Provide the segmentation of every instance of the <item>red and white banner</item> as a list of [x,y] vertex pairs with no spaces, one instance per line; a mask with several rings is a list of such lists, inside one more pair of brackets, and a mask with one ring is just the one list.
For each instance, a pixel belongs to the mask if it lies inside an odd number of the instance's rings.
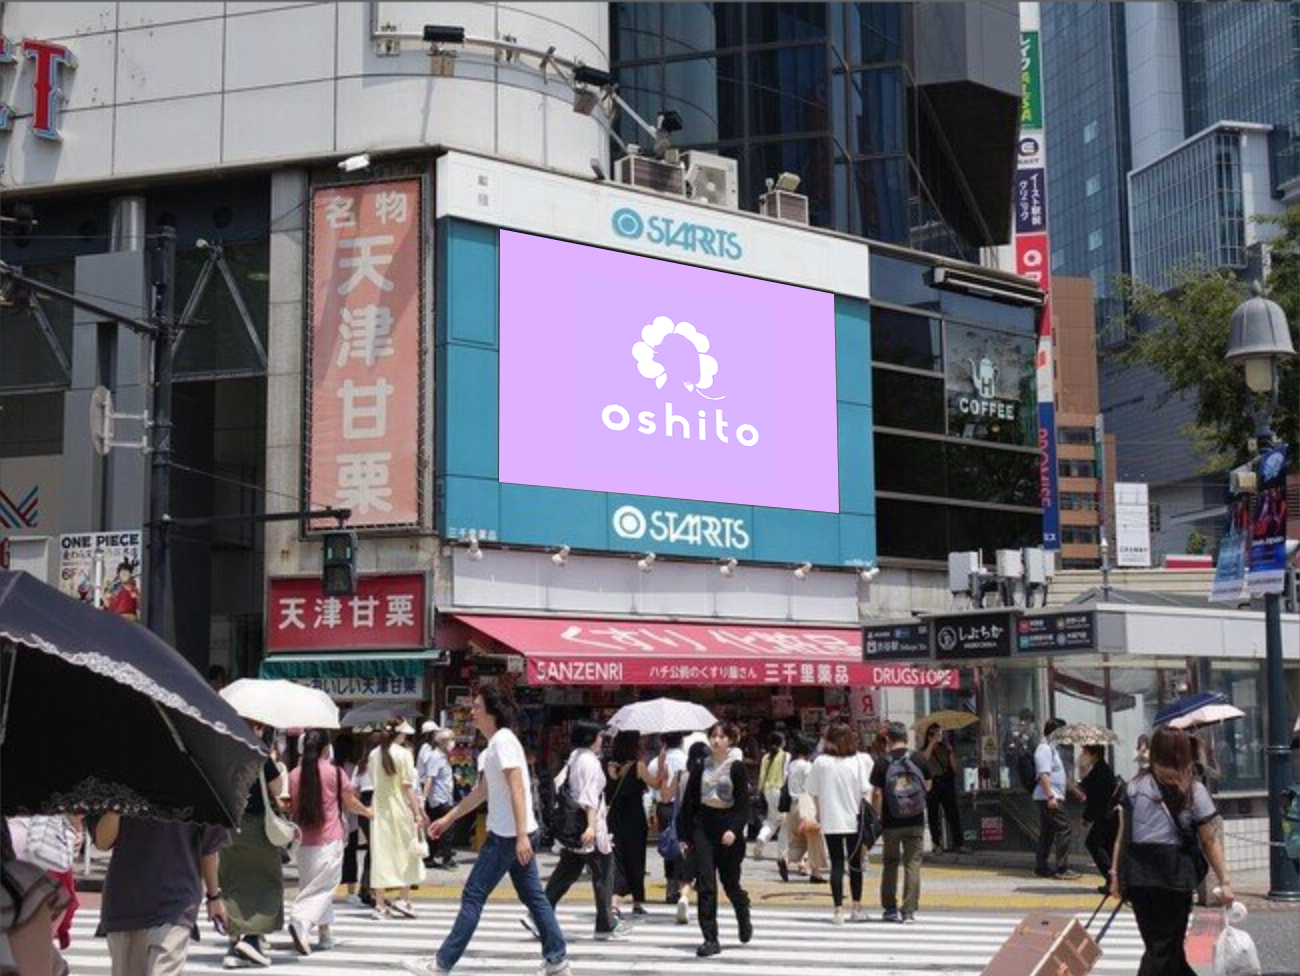
[[406,526],[419,524],[421,274],[421,183],[416,179],[324,188],[313,192],[311,265],[312,276],[309,457],[309,505],[351,508],[353,526]]
[[422,649],[427,647],[426,579],[422,573],[360,577],[355,595],[337,597],[324,595],[320,578],[275,578],[270,581],[267,617],[267,650],[272,652],[295,651],[328,651],[362,649]]
[[461,621],[526,658],[528,680],[531,684],[848,686],[956,688],[960,677],[955,669],[863,663],[861,632],[855,629],[736,626],[630,621],[594,621],[567,619],[458,616]]

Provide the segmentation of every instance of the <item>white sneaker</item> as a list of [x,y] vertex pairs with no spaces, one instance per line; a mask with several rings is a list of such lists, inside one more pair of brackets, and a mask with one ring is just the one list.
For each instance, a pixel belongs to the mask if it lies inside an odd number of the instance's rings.
[[537,976],[569,976],[572,972],[570,964],[567,958],[554,963],[544,962],[537,971]]
[[616,924],[612,930],[604,932],[596,932],[594,937],[596,941],[627,941],[632,932],[632,926],[621,922]]
[[440,967],[435,956],[427,956],[427,957],[409,958],[401,961],[401,966],[403,970],[416,976],[446,976],[452,971]]
[[869,912],[864,909],[857,909],[852,911],[849,921],[854,923],[867,922],[870,918]]
[[844,923],[844,916],[842,908],[835,908],[832,918],[831,924],[837,926],[842,926]]
[[289,934],[295,949],[299,955],[306,957],[311,955],[312,949],[308,937],[307,927],[297,921],[291,921],[288,926]]
[[689,924],[689,903],[685,897],[678,900],[676,908],[676,923],[679,925],[685,925]]
[[316,949],[321,950],[326,950],[333,949],[335,945],[330,926],[322,924],[317,929],[318,935]]
[[224,956],[222,964],[223,968],[232,970],[234,969],[251,967],[253,964],[235,953],[232,949]]
[[232,950],[239,957],[256,966],[267,967],[271,965],[271,959],[260,947],[252,941],[250,937],[244,937],[235,943]]

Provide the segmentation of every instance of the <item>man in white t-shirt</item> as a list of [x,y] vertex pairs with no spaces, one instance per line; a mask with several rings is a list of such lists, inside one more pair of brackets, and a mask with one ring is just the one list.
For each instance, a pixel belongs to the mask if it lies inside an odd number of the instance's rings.
[[[657,824],[662,831],[671,821],[675,811],[676,789],[680,774],[686,770],[687,754],[683,744],[684,735],[679,732],[662,735],[663,762],[668,774],[663,788],[651,790],[655,806]],[[663,859],[666,884],[666,903],[677,904],[681,893],[679,860]],[[656,756],[649,764],[648,771],[653,779],[660,778],[660,756]]]
[[494,687],[484,685],[473,700],[472,719],[488,744],[478,758],[479,782],[453,809],[429,825],[429,836],[436,840],[457,820],[488,801],[486,838],[464,887],[461,907],[451,930],[434,956],[402,961],[403,969],[418,976],[434,976],[451,972],[471,940],[488,897],[507,873],[541,937],[545,962],[538,976],[562,976],[571,972],[564,935],[542,887],[534,855],[538,826],[533,808],[530,776],[523,747],[511,728],[515,717],[515,705]]

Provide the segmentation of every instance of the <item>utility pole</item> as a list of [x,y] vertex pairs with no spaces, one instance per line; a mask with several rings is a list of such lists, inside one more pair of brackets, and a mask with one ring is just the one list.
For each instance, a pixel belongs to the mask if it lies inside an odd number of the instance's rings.
[[158,230],[158,239],[153,252],[152,292],[150,321],[152,350],[150,462],[148,544],[148,584],[145,595],[146,624],[153,633],[165,640],[168,574],[168,532],[171,468],[173,359],[178,332],[174,318],[176,239],[175,228],[164,226]]

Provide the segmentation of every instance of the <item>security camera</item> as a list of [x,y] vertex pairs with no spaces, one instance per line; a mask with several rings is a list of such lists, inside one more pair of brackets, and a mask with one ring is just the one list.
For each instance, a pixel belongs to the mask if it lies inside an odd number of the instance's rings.
[[805,562],[793,571],[794,578],[801,580],[805,580],[812,571],[814,566],[809,562]]
[[551,561],[557,566],[561,567],[566,565],[568,557],[571,551],[570,546],[566,544],[561,546],[551,557]]
[[483,553],[480,547],[480,542],[476,538],[470,540],[468,548],[469,558],[474,561],[481,561],[483,557]]
[[865,583],[870,583],[879,575],[880,571],[879,567],[874,565],[861,570],[860,575],[861,580]]
[[722,563],[719,568],[720,574],[724,577],[729,578],[733,577],[738,564],[738,560],[734,558],[729,558]]
[[657,558],[655,552],[647,552],[643,558],[639,560],[637,564],[640,570],[645,573],[650,572]]
[[371,164],[371,156],[367,153],[363,153],[351,156],[340,161],[338,167],[341,171],[350,173],[367,169]]

